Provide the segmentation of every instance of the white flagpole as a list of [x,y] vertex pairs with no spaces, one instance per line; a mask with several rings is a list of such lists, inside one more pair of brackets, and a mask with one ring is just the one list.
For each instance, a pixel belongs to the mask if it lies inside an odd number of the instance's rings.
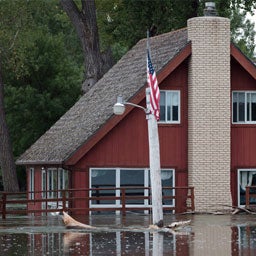
[[[162,194],[161,173],[160,160],[159,139],[158,130],[158,126],[157,121],[153,113],[151,113],[150,98],[150,89],[151,88],[147,87],[146,92],[146,106],[149,114],[147,114],[148,129],[149,151],[149,158],[150,174],[151,186],[152,208],[152,218],[153,224],[158,224],[163,223],[163,217]],[[149,33],[147,30],[147,49],[150,55],[149,37]]]

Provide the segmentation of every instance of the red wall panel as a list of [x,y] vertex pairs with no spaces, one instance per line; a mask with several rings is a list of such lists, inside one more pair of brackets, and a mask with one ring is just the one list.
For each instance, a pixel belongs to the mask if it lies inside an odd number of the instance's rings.
[[[92,166],[113,167],[117,166],[126,167],[148,167],[149,163],[147,121],[144,112],[135,108],[113,129],[97,144],[81,159],[75,167],[77,169],[85,169]],[[163,168],[174,168],[178,170],[187,170],[187,62],[184,62],[170,75],[160,84],[160,89],[164,89],[181,90],[181,124],[159,124],[160,151],[161,157],[161,164]],[[145,98],[141,103],[141,105],[145,106]]]
[[256,83],[253,77],[249,75],[245,69],[237,62],[233,59],[231,59],[231,86],[232,90],[256,90]]
[[[237,204],[237,169],[242,168],[256,168],[256,125],[238,124],[232,124],[232,116],[231,119],[231,189],[234,206]],[[233,59],[231,59],[231,90],[256,90],[256,83],[253,77],[248,74],[244,68]],[[232,98],[232,91],[231,96]]]
[[[231,124],[231,164],[232,170],[243,167],[245,168],[250,167],[256,167],[256,125],[238,124]],[[231,71],[231,85],[232,91],[237,90],[256,90],[256,83],[254,79],[232,58],[231,64],[232,62]]]

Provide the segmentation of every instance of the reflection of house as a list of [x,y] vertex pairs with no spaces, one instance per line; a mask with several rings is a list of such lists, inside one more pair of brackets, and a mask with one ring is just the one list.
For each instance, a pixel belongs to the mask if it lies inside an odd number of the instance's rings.
[[[201,211],[218,209],[220,205],[230,205],[240,203],[239,185],[242,181],[239,175],[244,171],[256,171],[256,68],[230,40],[230,23],[228,19],[214,16],[191,18],[186,28],[151,38],[151,50],[152,60],[156,70],[161,92],[161,119],[158,125],[159,129],[162,176],[166,186],[194,186],[196,211]],[[122,95],[125,100],[145,106],[146,70],[146,40],[141,40],[85,95],[17,160],[17,164],[27,166],[28,190],[52,189],[65,187],[65,177],[69,177],[69,188],[94,187],[104,185],[112,186],[133,185],[149,185],[147,125],[143,111],[130,107],[126,111],[123,116],[114,116],[112,108],[118,95]],[[69,169],[69,176],[63,171]],[[186,202],[175,202],[182,204]]]

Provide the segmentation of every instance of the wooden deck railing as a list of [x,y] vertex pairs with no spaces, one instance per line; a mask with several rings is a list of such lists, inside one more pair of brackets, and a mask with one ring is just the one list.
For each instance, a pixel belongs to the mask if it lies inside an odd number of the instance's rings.
[[256,201],[256,186],[246,186],[246,191],[245,195],[246,201],[246,208],[250,208],[252,205],[255,209],[256,206],[256,203],[252,204],[250,204],[250,199],[255,198],[255,203]]
[[[121,188],[111,187],[91,188],[59,190],[26,192],[12,193],[4,192],[0,192],[0,214],[4,220],[7,215],[21,215],[33,213],[44,214],[66,211],[76,212],[81,211],[89,212],[96,211],[120,211],[124,216],[127,211],[138,210],[151,210],[151,205],[150,187],[135,187],[130,186]],[[163,194],[163,210],[176,210],[177,205],[183,205],[184,211],[194,211],[195,207],[194,202],[194,187],[163,187],[164,192],[169,191],[168,195]],[[109,206],[102,202],[113,202]],[[88,207],[88,203],[86,204],[87,201],[91,202],[91,207]],[[148,204],[144,205],[145,199]],[[148,192],[144,195],[145,190]],[[139,200],[141,204],[137,204]],[[164,204],[168,202],[168,206]]]

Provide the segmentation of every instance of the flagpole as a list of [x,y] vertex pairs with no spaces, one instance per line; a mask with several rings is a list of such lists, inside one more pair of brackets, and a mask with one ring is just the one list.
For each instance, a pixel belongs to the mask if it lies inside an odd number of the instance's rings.
[[159,106],[160,94],[156,77],[156,75],[151,62],[150,56],[149,34],[147,31],[147,63],[148,85],[149,85],[146,89],[146,109],[138,105],[131,103],[127,102],[123,102],[122,97],[117,97],[117,103],[114,105],[113,110],[116,115],[122,115],[125,110],[125,105],[130,105],[141,108],[145,111],[148,127],[149,156],[150,177],[151,187],[151,193],[152,215],[152,223],[160,227],[163,226],[163,216],[162,193],[161,173],[160,160],[159,138],[158,131],[158,125],[157,121],[159,118]]
[[[152,211],[152,220],[153,224],[159,225],[163,224],[163,217],[162,194],[161,173],[160,160],[159,137],[158,130],[158,126],[156,118],[154,114],[151,109],[150,97],[151,91],[150,87],[146,87],[146,106],[147,110],[150,110],[147,115],[148,131],[149,153],[150,178],[151,184]],[[150,54],[149,35],[149,31],[147,31],[147,54],[151,55]]]

